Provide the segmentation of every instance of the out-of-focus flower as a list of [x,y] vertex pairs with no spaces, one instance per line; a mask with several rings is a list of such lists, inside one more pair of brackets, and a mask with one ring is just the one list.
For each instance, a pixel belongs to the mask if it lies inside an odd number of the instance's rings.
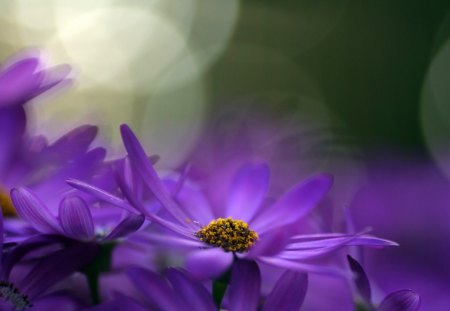
[[420,296],[412,290],[407,289],[403,289],[392,292],[383,299],[377,307],[373,306],[371,295],[371,287],[367,275],[362,267],[355,259],[350,256],[347,256],[349,265],[354,275],[354,281],[356,289],[356,303],[359,309],[370,311],[374,310],[379,311],[417,311],[420,306]]
[[[13,311],[22,310],[47,310],[48,306],[52,303],[64,305],[70,310],[76,310],[77,301],[64,293],[53,293],[48,291],[48,289],[74,272],[81,268],[93,259],[98,251],[94,244],[76,243],[67,248],[61,248],[50,252],[44,252],[43,255],[37,258],[27,258],[30,253],[48,245],[50,238],[42,236],[35,237],[26,241],[4,253],[3,247],[4,243],[3,238],[3,223],[0,214],[0,304],[1,310],[9,310]],[[27,268],[23,270],[13,271],[13,268],[19,265],[21,260],[25,258],[27,259]]]
[[[69,195],[63,198],[59,205],[59,211],[57,216],[53,215],[45,203],[31,191],[24,188],[19,188],[11,190],[11,195],[13,203],[20,217],[28,223],[35,230],[27,230],[24,234],[51,234],[62,235],[72,239],[83,241],[91,241],[96,240],[100,242],[104,242],[120,238],[134,232],[140,228],[144,221],[144,216],[131,213],[127,213],[121,221],[111,226],[107,227],[100,217],[94,221],[91,210],[86,202],[81,197],[74,195]],[[106,210],[103,217],[109,220],[108,211],[114,214],[118,214],[115,211]]]
[[[112,302],[89,309],[90,311],[123,310],[145,310],[152,309],[174,311],[183,309],[194,310],[214,311],[218,309],[210,292],[196,279],[186,271],[178,269],[170,268],[165,271],[165,279],[150,270],[139,268],[131,268],[128,272],[129,278],[145,299],[140,301],[139,296],[134,299],[123,295]],[[256,263],[251,261],[238,260],[231,273],[230,287],[226,299],[226,310],[235,311],[245,310],[252,311],[258,310],[264,298],[263,311],[278,310],[298,310],[301,306],[307,290],[307,274],[293,271],[286,271],[279,279],[267,297],[262,296],[260,292],[261,284],[261,278],[259,269]]]
[[15,106],[19,106],[24,104],[42,94],[71,80],[67,78],[71,70],[68,65],[62,65],[51,68],[46,68],[42,57],[39,52],[30,50],[17,54],[3,64],[0,68],[0,109]]
[[[198,278],[216,278],[230,268],[236,256],[287,269],[342,275],[342,270],[314,263],[312,259],[332,253],[337,249],[347,245],[365,245],[377,247],[397,245],[393,242],[362,234],[354,235],[332,233],[328,234],[295,235],[292,229],[323,197],[332,185],[332,178],[326,174],[318,175],[296,185],[272,205],[267,206],[263,204],[269,182],[269,168],[265,165],[248,165],[243,167],[237,175],[227,199],[228,203],[225,208],[212,208],[199,191],[188,187],[181,187],[177,199],[181,206],[172,199],[167,186],[159,178],[141,146],[129,127],[123,124],[121,130],[125,146],[128,152],[132,166],[142,178],[147,187],[170,215],[171,219],[165,219],[147,211],[124,184],[123,192],[129,201],[152,221],[179,235],[163,238],[158,235],[149,235],[148,239],[158,243],[170,243],[170,245],[191,248],[192,252],[187,256],[186,267]],[[83,188],[90,193],[99,193],[102,197],[102,191],[94,187],[78,184],[79,188]]]

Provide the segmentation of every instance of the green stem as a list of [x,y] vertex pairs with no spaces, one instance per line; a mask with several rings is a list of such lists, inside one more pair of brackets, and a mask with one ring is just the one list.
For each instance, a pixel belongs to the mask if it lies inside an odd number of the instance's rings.
[[213,299],[218,309],[220,309],[226,290],[230,282],[231,270],[232,269],[230,269],[226,272],[220,277],[212,281],[212,289]]
[[85,267],[82,272],[84,272],[87,278],[90,289],[91,294],[92,302],[96,305],[100,303],[99,283],[99,277],[101,273],[106,272],[110,270],[111,262],[111,257],[115,244],[113,243],[107,243],[105,244],[101,244],[99,249],[99,253],[95,260]]

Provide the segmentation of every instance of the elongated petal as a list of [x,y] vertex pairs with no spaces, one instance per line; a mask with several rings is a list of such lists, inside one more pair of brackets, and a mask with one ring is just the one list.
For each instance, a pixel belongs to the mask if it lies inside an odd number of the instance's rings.
[[330,174],[322,174],[310,178],[302,183],[296,185],[285,194],[269,209],[259,215],[252,223],[256,231],[261,233],[273,228],[291,224],[297,222],[314,208],[330,190],[333,180]]
[[5,107],[13,105],[23,105],[29,98],[29,97],[38,87],[43,78],[43,74],[37,70],[41,62],[38,57],[27,57],[12,64],[8,67],[3,69],[0,73],[0,107]]
[[248,164],[241,168],[232,182],[227,202],[226,217],[230,216],[237,219],[241,219],[245,221],[250,221],[257,212],[263,201],[267,192],[269,184],[270,174],[269,167],[265,164],[254,165]]
[[168,284],[163,279],[153,272],[142,268],[133,268],[128,271],[128,275],[130,279],[146,298],[152,307],[158,309],[156,310],[178,311],[180,307],[177,302],[177,298]]
[[337,268],[306,263],[289,260],[281,258],[273,257],[258,257],[257,261],[281,268],[294,270],[300,272],[315,273],[333,276],[337,277],[346,278],[348,273],[344,270]]
[[64,159],[69,159],[81,154],[87,151],[89,146],[97,135],[98,129],[96,126],[90,125],[84,125],[76,128],[65,134],[51,145],[47,148],[46,152],[52,153],[59,158]]
[[27,221],[27,222],[37,230],[44,233],[55,233],[59,232],[59,227],[54,216],[50,213],[47,207],[41,200],[28,190],[24,188],[19,188],[11,190],[11,198],[16,209],[20,217]]
[[124,200],[109,193],[101,189],[81,181],[74,179],[69,179],[65,181],[74,188],[89,194],[93,196],[99,200],[113,205],[124,209],[130,212],[136,212],[136,210]]
[[61,227],[66,235],[73,238],[78,239],[85,240],[93,238],[95,233],[93,219],[89,208],[83,199],[77,196],[71,196],[63,199],[59,207],[59,219]]
[[347,255],[348,262],[351,269],[353,273],[353,278],[356,288],[358,294],[363,300],[366,304],[370,305],[371,301],[371,290],[370,283],[366,274],[364,270],[360,264],[354,259],[349,255]]
[[261,277],[258,265],[253,261],[239,260],[235,262],[231,275],[231,281],[228,292],[229,294],[229,311],[246,311],[257,310],[260,296],[261,282]]
[[208,249],[205,249],[194,252],[189,255],[186,260],[186,267],[189,272],[194,276],[200,279],[213,279],[218,277],[225,273],[231,265],[233,261],[233,256],[231,252],[226,252],[220,248],[212,248]]
[[304,273],[293,271],[286,271],[280,278],[268,296],[264,306],[263,311],[290,310],[300,310],[306,294],[308,285],[308,277],[306,273]]
[[184,237],[178,237],[169,235],[155,234],[150,234],[146,233],[139,236],[133,236],[133,241],[141,242],[147,244],[153,244],[158,245],[164,247],[172,247],[198,249],[204,247],[204,243],[200,241],[196,241],[191,239],[187,239]]
[[382,301],[376,311],[415,311],[419,310],[421,300],[419,295],[413,291],[408,289],[403,289],[389,294],[386,298]]
[[116,239],[123,237],[136,231],[141,227],[145,219],[144,215],[140,215],[130,214],[115,227],[105,239],[105,240],[109,240]]
[[[122,310],[131,311],[148,311],[148,308],[146,308],[142,306],[130,298],[124,297],[120,297],[118,298],[108,302],[103,303],[99,305],[93,307],[81,309],[84,311],[124,311]],[[48,310],[50,309],[45,309]]]
[[169,268],[166,273],[167,278],[171,283],[173,287],[176,294],[181,301],[183,305],[185,310],[213,311],[217,310],[213,302],[211,295],[201,283],[190,276],[184,272],[173,268]]
[[171,215],[181,223],[185,225],[187,217],[180,209],[171,198],[167,190],[164,186],[156,172],[151,164],[137,138],[130,128],[126,125],[121,125],[121,131],[122,139],[131,161],[136,170],[141,176],[144,182],[150,190]]

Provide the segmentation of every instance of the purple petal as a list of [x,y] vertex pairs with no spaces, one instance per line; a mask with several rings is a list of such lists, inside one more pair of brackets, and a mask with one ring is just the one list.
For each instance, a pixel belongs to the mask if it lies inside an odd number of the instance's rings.
[[276,267],[293,270],[300,272],[308,272],[321,274],[333,276],[337,277],[346,278],[347,274],[345,270],[340,270],[342,269],[337,268],[306,263],[289,260],[281,258],[273,257],[260,257],[256,260]]
[[147,244],[154,244],[159,245],[165,247],[190,248],[194,248],[198,249],[204,247],[204,242],[196,241],[191,239],[187,239],[184,237],[177,237],[166,234],[167,235],[157,234],[146,233],[138,236],[134,236],[133,240],[139,242]]
[[95,244],[81,243],[56,252],[40,260],[38,264],[32,269],[24,279],[20,287],[24,293],[30,296],[31,299],[44,292],[51,286],[91,262],[96,256],[99,248]]
[[306,215],[312,209],[318,204],[331,188],[333,180],[331,175],[326,174],[322,174],[310,178],[302,183],[296,185],[286,193],[269,209],[259,215],[252,224],[252,225],[256,231],[261,233],[270,229],[291,224],[296,222]]
[[308,283],[308,278],[307,274],[294,271],[286,271],[280,278],[267,298],[263,311],[280,310],[299,310],[303,303],[307,291]]
[[382,301],[376,311],[417,311],[420,306],[421,300],[419,295],[413,291],[408,289],[402,289],[404,290],[399,290],[391,293]]
[[50,213],[46,205],[37,197],[32,193],[24,188],[19,188],[11,190],[11,198],[14,205],[20,217],[28,222],[32,226],[37,230],[44,233],[59,233],[59,227],[54,216]]
[[89,146],[97,135],[98,129],[96,126],[88,125],[84,125],[76,128],[65,134],[51,145],[47,148],[46,152],[52,153],[59,158],[66,159],[70,159],[87,151]]
[[184,309],[189,310],[215,311],[216,309],[212,299],[211,295],[202,284],[185,273],[176,269],[170,268],[167,271],[166,275],[168,279],[171,283],[173,287],[176,294],[181,301]]
[[138,172],[149,189],[169,213],[182,224],[185,224],[187,217],[170,197],[170,196],[150,162],[136,136],[128,126],[124,124],[121,127],[121,133],[124,144],[133,165],[137,172]]
[[270,172],[268,167],[266,164],[252,165],[249,164],[242,167],[238,172],[232,182],[228,198],[226,213],[226,216],[230,216],[234,218],[240,219],[249,222],[257,212],[263,201],[267,192],[270,178]]
[[59,295],[48,295],[33,302],[33,306],[29,310],[36,311],[61,310],[68,311],[78,311],[82,308],[82,304],[73,297],[66,295],[68,296],[57,294]]
[[81,309],[84,311],[121,311],[125,310],[130,311],[145,311],[149,309],[142,306],[130,298],[125,297],[123,296],[108,302],[103,303],[99,305],[89,308]]
[[259,238],[246,255],[246,257],[253,258],[260,256],[269,256],[277,254],[284,250],[287,244],[289,239],[289,235],[284,230],[280,229],[276,229],[266,232],[262,235]]
[[233,254],[230,252],[226,252],[220,248],[210,248],[208,249],[203,249],[192,253],[187,257],[186,262],[186,268],[191,274],[199,279],[213,279],[218,277],[222,275],[231,265],[233,261]]
[[22,105],[28,100],[30,95],[38,88],[43,78],[43,74],[37,70],[41,62],[38,57],[30,57],[15,62],[8,67],[3,69],[0,72],[0,107],[4,107],[14,105]]
[[133,282],[137,289],[139,289],[153,307],[159,310],[163,310],[172,311],[170,310],[178,311],[180,307],[177,303],[176,297],[171,289],[168,284],[155,273],[145,269],[141,268],[133,268],[128,271],[128,275],[131,281]]
[[70,85],[73,80],[69,78],[70,72],[71,74],[72,69],[68,64],[62,64],[64,65],[59,65],[45,70],[45,78],[39,86],[39,88],[35,89],[30,95],[30,99],[38,96],[53,89],[54,91],[56,86],[58,86],[58,90],[66,86]]
[[371,290],[370,283],[366,274],[364,270],[360,264],[354,259],[349,255],[347,255],[348,262],[351,269],[353,273],[353,278],[356,288],[358,294],[368,306],[371,304]]
[[67,236],[77,239],[86,240],[93,238],[95,234],[94,225],[91,213],[89,208],[83,199],[77,196],[71,196],[63,199],[59,207],[59,218],[60,224],[63,230]]
[[229,311],[238,311],[257,310],[260,296],[261,281],[261,277],[258,265],[253,261],[239,260],[234,263],[232,272],[230,285],[228,290],[229,298]]
[[74,188],[93,196],[99,200],[113,205],[124,209],[130,212],[136,212],[136,210],[124,200],[109,193],[101,189],[81,181],[74,179],[69,179],[65,181]]
[[11,107],[9,108],[0,108],[0,113],[0,174],[2,174],[2,171],[8,168],[8,163],[13,157],[17,147],[21,141],[21,137],[24,131],[26,122],[25,110],[21,107]]
[[106,236],[105,240],[109,240],[116,239],[123,237],[136,231],[141,227],[145,219],[143,215],[139,215],[131,214],[122,221]]

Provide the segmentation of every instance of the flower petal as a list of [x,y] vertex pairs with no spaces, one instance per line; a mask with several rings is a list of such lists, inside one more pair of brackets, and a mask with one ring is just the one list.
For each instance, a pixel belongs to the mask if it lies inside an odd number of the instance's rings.
[[308,283],[308,278],[307,274],[294,271],[286,271],[280,278],[275,285],[273,289],[268,296],[264,306],[263,311],[280,310],[299,310],[303,303],[307,291]]
[[25,128],[26,120],[25,112],[23,107],[11,107],[7,108],[0,108],[0,175],[4,175],[1,172],[8,168],[9,161],[11,161],[18,146],[21,141],[21,137],[23,133]]
[[286,193],[269,209],[258,215],[256,219],[252,223],[254,230],[261,233],[276,227],[288,225],[296,222],[306,215],[312,209],[318,204],[331,188],[333,180],[331,175],[327,174],[322,174],[310,178],[302,183],[298,184],[292,188]]
[[270,170],[266,164],[246,164],[237,173],[231,185],[228,197],[226,212],[226,216],[229,216],[249,222],[257,212],[264,199],[268,189],[270,177]]
[[193,274],[192,275],[201,280],[206,279],[213,279],[218,277],[222,275],[231,265],[233,261],[233,254],[230,252],[226,252],[220,248],[210,248],[208,249],[203,249],[192,253],[187,257],[186,262],[186,269]]
[[14,205],[20,217],[28,222],[32,226],[37,230],[44,233],[59,233],[59,227],[54,216],[50,213],[47,207],[40,199],[27,189],[23,188],[18,188],[11,191],[11,198]]
[[169,268],[166,272],[166,276],[171,283],[173,287],[176,294],[177,294],[183,305],[185,310],[190,310],[215,311],[216,309],[210,293],[206,289],[199,281],[195,280],[191,277],[182,271],[173,268]]
[[366,274],[364,270],[358,261],[357,261],[349,255],[347,255],[348,262],[351,269],[353,273],[353,278],[356,288],[358,294],[368,306],[371,304],[371,288],[370,283]]
[[376,311],[417,311],[420,306],[421,300],[419,295],[413,291],[408,289],[402,289],[404,290],[399,290],[391,293],[382,301]]
[[228,290],[229,300],[229,304],[228,306],[230,311],[238,311],[257,310],[260,296],[261,284],[261,277],[259,268],[255,261],[239,260],[235,262],[231,275],[230,285]]
[[255,244],[251,247],[249,251],[246,255],[246,257],[251,258],[255,258],[259,256],[269,256],[277,254],[284,250],[289,240],[289,235],[284,230],[280,229],[273,229],[272,231],[266,232],[259,237]]
[[177,205],[170,197],[169,193],[163,184],[153,167],[146,155],[144,150],[137,138],[130,128],[125,124],[121,126],[121,133],[124,145],[129,155],[132,164],[137,172],[138,172],[149,189],[169,213],[182,224],[184,225],[187,217]]
[[174,311],[178,311],[180,307],[178,304],[175,296],[172,289],[169,286],[162,278],[155,273],[146,269],[140,268],[132,268],[128,271],[128,275],[130,279],[134,284],[141,292],[155,309],[160,310]]
[[139,215],[131,214],[128,216],[115,227],[105,238],[105,240],[109,240],[116,239],[123,237],[136,231],[141,227],[145,219],[144,215]]
[[30,95],[38,88],[43,78],[43,73],[39,71],[40,59],[36,56],[34,57],[27,57],[14,62],[6,68],[2,68],[0,72],[0,107],[5,107],[15,105],[21,105],[30,99]]
[[77,239],[86,240],[93,238],[95,234],[94,225],[91,213],[89,208],[83,199],[77,196],[70,196],[64,198],[61,203],[59,207],[59,219],[61,227],[67,236]]

